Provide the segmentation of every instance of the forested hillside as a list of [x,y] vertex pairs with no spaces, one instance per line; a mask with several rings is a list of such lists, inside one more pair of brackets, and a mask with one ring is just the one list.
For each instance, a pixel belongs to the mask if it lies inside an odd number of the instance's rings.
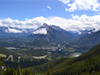
[[64,58],[58,59],[48,63],[44,64],[40,66],[38,66],[32,67],[37,70],[39,71],[37,72],[44,72],[44,73],[48,70],[46,70],[48,66],[50,67],[52,75],[75,75],[73,74],[79,75],[83,74],[86,75],[84,74],[89,75],[89,74],[92,75],[94,73],[97,75],[99,74],[100,68],[100,63],[99,65],[100,61],[100,45],[98,45],[96,46],[91,49],[90,50],[90,51],[85,54],[81,55],[80,57],[72,58]]
[[[27,70],[23,69],[21,70],[19,66],[18,69],[16,71],[12,68],[6,68],[9,70],[4,71],[4,75],[8,75],[7,73],[9,72],[10,73],[11,71],[17,74],[18,75],[19,75],[18,73],[21,73],[19,74],[22,75],[33,75],[37,74],[44,75],[100,75],[100,44],[96,46],[91,49],[86,53],[78,57],[74,58],[60,58],[55,60],[51,62],[46,63],[42,65],[38,66],[31,67],[26,69]],[[9,74],[11,75],[15,75],[16,74]]]

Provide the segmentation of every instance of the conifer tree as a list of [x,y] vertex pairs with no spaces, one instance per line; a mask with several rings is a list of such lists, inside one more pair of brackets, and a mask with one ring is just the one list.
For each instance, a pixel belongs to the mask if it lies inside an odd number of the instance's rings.
[[47,74],[45,75],[51,75],[50,69],[48,65],[47,72]]
[[17,75],[22,75],[22,71],[20,67],[21,66],[18,66],[17,73]]
[[8,66],[4,72],[4,75],[10,75],[10,70]]
[[16,75],[16,73],[15,69],[7,67],[5,71],[4,70],[4,75]]
[[33,75],[30,73],[32,72],[27,69],[25,69],[25,72],[24,70],[23,75]]
[[4,58],[0,57],[0,74],[2,74],[3,73],[1,65],[2,67],[4,64],[2,59]]
[[15,69],[11,68],[11,75],[17,75]]

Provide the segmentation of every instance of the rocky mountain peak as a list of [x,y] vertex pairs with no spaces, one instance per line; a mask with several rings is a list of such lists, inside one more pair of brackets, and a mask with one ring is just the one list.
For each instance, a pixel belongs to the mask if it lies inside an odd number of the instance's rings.
[[47,28],[49,27],[50,26],[45,23],[42,25],[46,28]]

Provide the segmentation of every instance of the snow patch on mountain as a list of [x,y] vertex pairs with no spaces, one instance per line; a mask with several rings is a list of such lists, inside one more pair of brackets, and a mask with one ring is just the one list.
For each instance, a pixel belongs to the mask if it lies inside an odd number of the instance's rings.
[[47,32],[46,28],[41,28],[39,29],[32,33],[35,34],[47,34]]

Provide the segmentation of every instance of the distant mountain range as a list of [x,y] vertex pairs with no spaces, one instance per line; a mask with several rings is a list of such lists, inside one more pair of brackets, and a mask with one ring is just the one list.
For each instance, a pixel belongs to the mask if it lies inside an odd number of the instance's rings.
[[72,34],[75,38],[79,38],[82,37],[87,34],[90,34],[97,31],[98,30],[92,29],[93,30],[89,30],[85,29],[87,30],[82,30],[78,32],[75,32],[69,31],[71,35]]
[[0,33],[4,34],[5,33],[25,33],[30,34],[35,30],[33,29],[26,29],[22,28],[10,27],[6,27],[2,26],[1,28],[0,26]]
[[[18,38],[18,36],[22,38],[22,37],[26,38],[28,35],[28,39],[30,39],[30,37],[33,41],[37,39],[38,38],[44,39],[45,40],[49,42],[56,43],[70,42],[71,40],[75,39],[75,40],[78,44],[98,44],[100,43],[99,39],[100,41],[100,31],[95,30],[97,29],[87,30],[82,30],[79,32],[74,33],[70,31],[67,31],[63,29],[58,26],[52,25],[47,25],[45,22],[43,25],[35,30],[34,28],[30,29],[19,28],[13,27],[3,27],[5,26],[0,27],[0,34],[2,38],[11,36],[10,37],[16,36],[15,37],[17,36]],[[76,38],[77,39],[79,40],[76,41]]]
[[78,39],[77,43],[80,44],[86,44],[87,46],[87,44],[91,45],[95,45],[100,44],[100,30],[95,32],[94,28],[93,30],[89,31],[87,34],[82,37]]
[[[67,31],[59,27],[54,25],[50,25],[50,26],[45,23],[44,22],[43,26],[42,26],[38,28],[30,35],[28,36],[34,39],[40,38],[45,40],[49,42],[56,43],[70,42],[71,40],[76,39],[74,40],[79,44],[93,44],[91,45],[95,44],[99,44],[100,42],[99,40],[100,36],[100,31],[94,30],[96,29],[88,30],[82,30],[79,32],[74,33],[70,31]],[[77,37],[79,39],[76,41]]]
[[34,28],[29,29],[25,28],[21,28],[13,27],[9,26],[9,27],[4,26],[0,26],[0,33],[27,33],[32,34],[30,33],[35,34],[48,34],[48,31],[51,31],[49,30],[54,29],[58,31],[62,31],[66,32],[64,31],[70,32],[76,35],[76,34],[81,35],[85,35],[86,33],[90,34],[91,32],[95,32],[96,30],[95,29],[91,30],[86,30],[88,29],[85,30],[81,30],[77,32],[75,32],[73,33],[72,31],[68,31],[63,29],[58,26],[52,25],[47,25],[45,22],[43,25],[35,30]]
[[50,26],[44,23],[43,26],[40,27],[33,32],[29,37],[34,38],[40,38],[44,39],[49,42],[59,43],[60,42],[66,42],[72,39],[74,39],[73,35],[72,35],[67,31],[63,29],[62,29],[59,27],[54,25],[50,25]]

